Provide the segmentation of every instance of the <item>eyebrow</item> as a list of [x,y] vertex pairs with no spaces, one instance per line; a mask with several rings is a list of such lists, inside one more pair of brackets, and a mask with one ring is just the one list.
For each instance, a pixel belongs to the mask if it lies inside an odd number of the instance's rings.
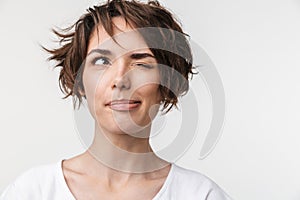
[[[133,59],[141,59],[149,57],[155,58],[152,54],[148,53],[134,53],[129,56]],[[108,55],[112,55],[112,52],[110,50],[104,49],[94,49],[87,55],[93,54],[91,53],[96,53],[108,56]]]
[[94,49],[87,55],[89,55],[93,53],[98,53],[104,55],[112,55],[112,52],[108,50],[104,49]]
[[156,58],[154,56],[148,53],[134,53],[129,56],[133,59],[141,59],[149,57]]

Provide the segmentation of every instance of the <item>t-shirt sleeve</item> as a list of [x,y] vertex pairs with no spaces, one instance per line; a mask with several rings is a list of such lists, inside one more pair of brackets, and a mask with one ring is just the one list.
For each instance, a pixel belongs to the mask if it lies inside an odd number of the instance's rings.
[[37,177],[34,169],[30,169],[25,172],[15,179],[14,182],[10,183],[4,190],[0,196],[0,200],[22,200],[33,199],[31,200],[41,199],[41,191],[39,186]]
[[30,193],[29,191],[25,193],[25,191],[21,188],[19,188],[17,187],[15,182],[7,186],[0,196],[0,200],[17,200],[32,199],[36,199],[36,195],[35,197],[34,193]]
[[208,193],[206,199],[207,200],[234,200],[220,188],[216,184],[212,184],[214,185]]
[[10,184],[6,187],[0,196],[0,200],[57,200],[75,200],[68,188],[65,182],[63,174],[61,167],[61,161],[56,163],[43,165],[34,167],[24,172],[20,175]]
[[13,183],[9,185],[4,189],[4,190],[0,196],[0,200],[6,200],[13,199],[11,200],[18,199],[22,199],[19,197],[17,197],[18,194],[15,187],[14,183]]

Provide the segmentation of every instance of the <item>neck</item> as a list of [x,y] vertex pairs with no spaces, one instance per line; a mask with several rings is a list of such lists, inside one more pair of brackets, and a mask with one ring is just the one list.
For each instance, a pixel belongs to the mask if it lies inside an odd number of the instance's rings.
[[138,183],[136,182],[142,183],[148,180],[152,181],[161,179],[161,178],[165,179],[170,171],[171,165],[165,161],[161,169],[141,173],[127,172],[117,170],[105,164],[101,161],[97,160],[94,155],[91,155],[90,151],[87,151],[81,155],[81,160],[84,164],[82,170],[85,175],[101,180],[111,190],[115,189],[118,190],[125,187],[126,185],[130,185],[130,183]]
[[101,166],[105,166],[110,169],[128,173],[143,173],[155,171],[164,167],[168,165],[169,163],[156,156],[153,151],[149,143],[149,138],[147,137],[150,133],[150,128],[146,128],[140,131],[135,136],[139,135],[139,138],[127,134],[117,133],[110,133],[102,129],[95,122],[95,130],[94,139],[92,145],[89,147],[88,152]]

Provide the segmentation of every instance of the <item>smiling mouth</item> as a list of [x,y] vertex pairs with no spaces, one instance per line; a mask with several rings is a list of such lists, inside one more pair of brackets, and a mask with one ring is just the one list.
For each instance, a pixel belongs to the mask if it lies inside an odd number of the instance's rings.
[[137,108],[141,105],[141,101],[137,100],[115,100],[110,102],[104,105],[107,106],[110,108],[110,109],[118,111],[128,111],[133,110]]

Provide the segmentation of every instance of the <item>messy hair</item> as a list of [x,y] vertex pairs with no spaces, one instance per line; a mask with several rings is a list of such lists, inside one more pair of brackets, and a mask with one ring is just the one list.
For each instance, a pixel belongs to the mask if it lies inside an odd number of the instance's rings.
[[[159,70],[164,83],[159,86],[159,90],[162,98],[163,108],[167,113],[173,106],[177,107],[178,97],[185,94],[189,88],[189,78],[193,76],[192,55],[191,50],[187,39],[186,38],[187,34],[184,33],[180,25],[170,11],[165,8],[157,1],[151,0],[145,3],[134,0],[110,0],[100,5],[89,8],[86,13],[79,18],[72,26],[62,29],[53,29],[54,34],[58,36],[60,47],[55,49],[43,48],[52,55],[48,59],[56,61],[55,67],[60,67],[59,86],[61,90],[65,95],[64,98],[73,96],[74,104],[74,110],[78,102],[78,108],[82,102],[82,97],[85,98],[82,80],[82,75],[81,66],[86,58],[88,45],[91,35],[98,25],[102,25],[105,30],[111,37],[114,35],[112,17],[122,17],[126,22],[131,24],[136,28],[154,27],[160,29],[169,30],[167,31],[161,31],[155,35],[155,40],[161,43],[160,45],[165,47],[158,49],[154,48],[150,48],[158,63],[165,65],[177,71],[183,78],[174,75],[173,71],[167,70]],[[147,44],[153,42],[153,38],[149,37],[144,37]],[[164,49],[172,49],[172,52]],[[175,52],[181,52],[182,56]],[[173,34],[177,32],[181,34]],[[77,78],[78,74],[80,78]]]

